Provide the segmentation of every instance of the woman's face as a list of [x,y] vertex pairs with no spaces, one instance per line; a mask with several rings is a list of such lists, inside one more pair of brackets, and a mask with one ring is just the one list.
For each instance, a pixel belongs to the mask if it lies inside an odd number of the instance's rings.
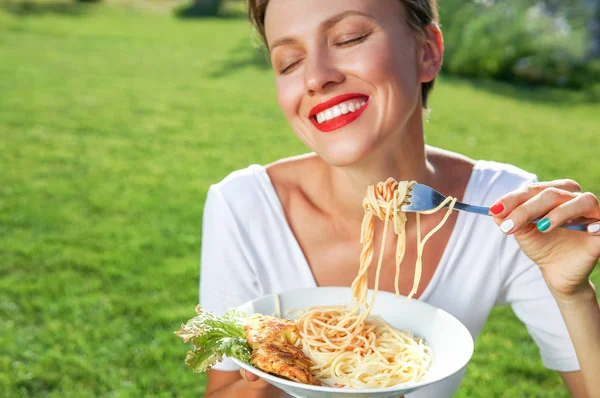
[[272,62],[276,75],[278,102],[296,134],[310,148],[332,165],[345,166],[355,164],[381,148],[399,142],[411,115],[421,111],[420,82],[432,79],[431,71],[423,66],[427,54],[424,45],[417,41],[407,22],[404,8],[399,0],[271,0],[266,11],[265,28]]

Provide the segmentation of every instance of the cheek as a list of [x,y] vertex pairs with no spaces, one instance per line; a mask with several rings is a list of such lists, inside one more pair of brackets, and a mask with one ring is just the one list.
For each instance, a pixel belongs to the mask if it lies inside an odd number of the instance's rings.
[[300,73],[295,76],[279,76],[276,81],[277,93],[277,97],[279,106],[296,136],[306,145],[310,148],[315,148],[310,138],[310,132],[306,128],[306,123],[301,119],[308,115],[308,110],[301,110],[302,101],[305,91],[304,82]]
[[[418,80],[415,49],[414,44],[407,35],[401,35],[395,32],[391,34],[385,34],[382,32],[376,32],[372,40],[358,46],[351,51],[344,52],[342,57],[338,60],[340,64],[344,65],[348,72],[356,74],[366,81],[375,86],[379,86],[383,83],[400,80]],[[399,36],[394,40],[395,35]]]
[[278,103],[286,118],[291,122],[294,117],[298,115],[303,93],[303,84],[302,79],[297,76],[280,76],[276,78],[277,97]]
[[365,73],[369,73],[377,83],[384,87],[388,86],[391,90],[399,92],[403,96],[410,97],[415,94],[415,90],[418,86],[418,76],[416,62],[415,51],[413,47],[408,45],[401,46],[390,44],[382,47],[377,55],[372,58],[374,61],[369,64],[370,69]]
[[371,62],[364,63],[363,70],[364,75],[369,77],[376,90],[378,96],[381,101],[379,109],[381,120],[384,124],[390,123],[396,125],[403,122],[414,110],[418,103],[420,85],[415,50],[414,46],[409,43],[397,44],[388,41],[377,48],[377,55],[372,55]]

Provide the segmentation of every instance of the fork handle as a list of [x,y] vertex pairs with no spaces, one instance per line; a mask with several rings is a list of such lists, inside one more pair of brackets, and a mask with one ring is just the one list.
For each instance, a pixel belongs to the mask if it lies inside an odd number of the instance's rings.
[[[488,207],[478,206],[466,204],[460,202],[456,202],[454,208],[454,209],[475,213],[477,213],[485,215],[490,215],[490,208]],[[449,204],[445,206],[449,208]]]
[[[489,207],[478,206],[466,204],[460,202],[456,202],[454,208],[454,209],[469,212],[481,214],[490,216]],[[562,225],[559,227],[563,228],[578,231],[587,231],[587,224],[574,224],[572,225]],[[532,223],[536,224],[542,219],[539,218],[531,221]],[[445,207],[449,207],[449,204],[445,206]]]

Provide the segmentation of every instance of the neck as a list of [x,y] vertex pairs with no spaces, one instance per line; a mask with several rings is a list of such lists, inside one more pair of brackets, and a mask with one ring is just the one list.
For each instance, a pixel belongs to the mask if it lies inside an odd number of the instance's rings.
[[373,185],[390,177],[398,181],[410,181],[414,180],[427,185],[434,185],[434,175],[433,168],[427,160],[422,124],[418,116],[414,122],[407,123],[405,133],[394,135],[393,139],[381,143],[376,151],[361,163],[345,167],[329,167],[329,190],[338,211],[343,213],[344,217],[360,220],[363,216],[362,203],[368,185]]

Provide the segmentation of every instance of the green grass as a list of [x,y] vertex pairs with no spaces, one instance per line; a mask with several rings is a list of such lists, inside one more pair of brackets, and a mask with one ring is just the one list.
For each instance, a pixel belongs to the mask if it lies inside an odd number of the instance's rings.
[[[168,13],[122,6],[75,6],[66,2],[27,8],[0,7],[0,321],[0,396],[73,397],[200,396],[204,389],[205,377],[190,373],[182,362],[187,348],[171,333],[192,314],[197,298],[202,207],[208,187],[233,170],[305,151],[277,109],[272,75],[258,52],[250,46],[250,33],[244,19],[181,20]],[[584,94],[517,88],[500,84],[442,78],[433,98],[433,113],[427,127],[427,142],[476,157],[511,162],[539,174],[542,179],[574,177],[587,189],[600,193],[600,163],[596,163],[600,117],[597,104],[586,103]],[[476,345],[476,353],[459,396],[561,397],[568,396],[557,375],[543,369],[535,345],[508,308],[496,309]]]

